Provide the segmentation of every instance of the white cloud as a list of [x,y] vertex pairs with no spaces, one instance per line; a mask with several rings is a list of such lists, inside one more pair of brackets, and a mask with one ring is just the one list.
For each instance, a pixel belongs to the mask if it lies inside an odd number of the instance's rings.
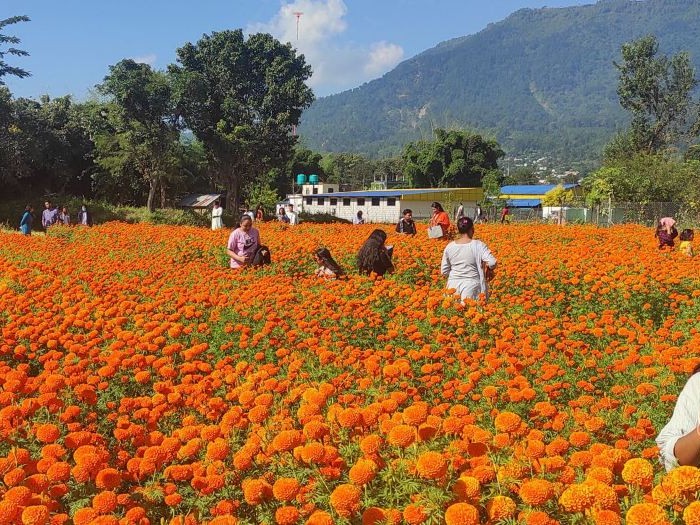
[[[247,33],[267,32],[284,42],[290,42],[303,54],[314,71],[309,83],[320,95],[339,91],[357,86],[388,71],[403,59],[403,49],[398,45],[382,41],[366,46],[343,44],[341,40],[348,27],[345,19],[348,9],[343,0],[296,0],[292,2],[284,1],[279,10],[269,22],[252,24],[247,29]],[[299,37],[297,41],[297,11],[302,13],[299,23]]]
[[403,59],[404,54],[403,47],[383,41],[372,45],[369,56],[369,60],[365,65],[365,72],[370,75],[378,75],[385,72],[397,64]]
[[151,66],[155,64],[157,57],[156,55],[151,53],[146,55],[134,57],[133,56],[132,60],[137,63],[147,64]]

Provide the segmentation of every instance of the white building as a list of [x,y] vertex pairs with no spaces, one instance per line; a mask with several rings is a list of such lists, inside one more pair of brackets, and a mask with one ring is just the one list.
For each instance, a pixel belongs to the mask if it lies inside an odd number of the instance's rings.
[[339,192],[337,184],[320,183],[315,185],[309,184],[303,185],[301,194],[286,195],[289,203],[294,205],[295,210],[310,213],[325,213],[350,221],[356,216],[358,211],[362,211],[365,222],[380,223],[398,223],[403,209],[412,209],[414,218],[422,219],[431,217],[431,202],[438,201],[452,218],[459,204],[463,204],[466,215],[473,216],[476,204],[483,199],[483,188],[457,188],[395,189]]

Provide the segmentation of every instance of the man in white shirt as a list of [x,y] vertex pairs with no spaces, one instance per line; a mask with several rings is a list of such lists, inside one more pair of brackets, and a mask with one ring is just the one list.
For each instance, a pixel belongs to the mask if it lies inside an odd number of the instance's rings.
[[289,224],[292,225],[297,225],[298,223],[298,219],[297,215],[293,210],[293,205],[289,204],[287,207],[287,211],[286,214],[289,219]]

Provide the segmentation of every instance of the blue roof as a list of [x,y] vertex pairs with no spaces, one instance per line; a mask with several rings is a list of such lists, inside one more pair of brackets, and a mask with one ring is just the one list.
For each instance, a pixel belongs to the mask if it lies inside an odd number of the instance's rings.
[[397,189],[385,190],[351,191],[315,194],[309,195],[303,195],[303,197],[358,198],[400,198],[404,196],[421,194],[455,192],[476,189],[474,188],[438,188],[416,189],[407,189],[395,188]]
[[541,205],[541,199],[509,199],[506,201],[509,206],[517,208],[527,208],[536,207]]
[[[552,184],[546,185],[510,185],[501,187],[501,193],[506,195],[510,194],[519,195],[543,195],[557,186]],[[564,184],[563,187],[567,190],[580,186],[577,184]]]

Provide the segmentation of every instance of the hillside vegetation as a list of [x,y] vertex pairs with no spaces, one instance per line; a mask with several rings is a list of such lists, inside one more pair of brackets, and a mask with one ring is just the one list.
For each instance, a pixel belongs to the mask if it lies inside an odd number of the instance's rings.
[[433,127],[466,127],[494,135],[509,153],[539,152],[570,161],[595,158],[615,131],[624,128],[628,122],[616,95],[618,75],[612,61],[620,61],[620,48],[623,43],[647,34],[657,35],[663,53],[688,50],[696,67],[700,61],[700,0],[605,0],[592,5],[563,8],[523,9],[475,34],[445,42],[404,62],[381,78],[349,91],[319,99],[304,113],[300,131],[307,146],[324,151],[354,151],[376,156],[395,154],[406,141],[430,137]]

